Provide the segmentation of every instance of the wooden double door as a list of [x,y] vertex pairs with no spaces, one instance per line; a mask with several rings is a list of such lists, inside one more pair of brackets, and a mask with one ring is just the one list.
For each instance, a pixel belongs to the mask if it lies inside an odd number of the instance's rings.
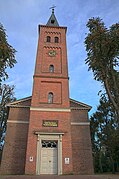
[[41,144],[41,159],[40,168],[41,166],[40,170],[41,172],[39,173],[44,174],[57,174],[58,172],[58,148],[57,141],[49,141],[43,140]]

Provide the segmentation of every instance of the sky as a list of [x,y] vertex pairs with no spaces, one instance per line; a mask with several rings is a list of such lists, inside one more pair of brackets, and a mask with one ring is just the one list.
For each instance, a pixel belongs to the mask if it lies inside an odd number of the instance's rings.
[[38,24],[45,25],[47,22],[51,14],[51,9],[52,5],[56,5],[55,11],[55,15],[57,19],[60,26],[67,26],[67,47],[68,63],[69,81],[70,97],[74,99],[89,105],[93,107],[89,114],[91,114],[96,111],[99,101],[98,91],[102,88],[100,82],[95,81],[93,78],[93,73],[90,71],[88,71],[88,66],[84,63],[87,56],[85,47],[84,43],[86,36],[88,32],[86,25],[89,19],[93,17],[100,17],[108,28],[113,24],[119,22],[119,0],[0,0],[0,21],[6,30],[8,36],[8,40],[9,44],[13,46],[17,50],[16,57],[17,63],[14,68],[8,69],[9,79],[5,82],[11,85],[15,85],[15,95],[17,99],[19,99],[33,95],[32,94],[33,77],[35,66],[38,37]]

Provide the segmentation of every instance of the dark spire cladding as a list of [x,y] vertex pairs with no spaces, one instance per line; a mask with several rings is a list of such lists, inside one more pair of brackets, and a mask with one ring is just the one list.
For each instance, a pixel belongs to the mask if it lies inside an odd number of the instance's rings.
[[54,8],[57,6],[53,6],[49,9],[52,9],[52,13],[46,25],[49,26],[59,26],[58,22],[54,14]]

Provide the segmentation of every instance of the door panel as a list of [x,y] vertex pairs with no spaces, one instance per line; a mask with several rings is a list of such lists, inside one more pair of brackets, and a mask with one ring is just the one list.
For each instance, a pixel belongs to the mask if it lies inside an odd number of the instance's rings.
[[57,158],[57,149],[56,145],[55,147],[49,145],[49,148],[48,146],[44,147],[41,148],[41,166],[40,170],[41,169],[40,171],[42,171],[39,173],[44,174],[57,174],[57,161],[58,163]]

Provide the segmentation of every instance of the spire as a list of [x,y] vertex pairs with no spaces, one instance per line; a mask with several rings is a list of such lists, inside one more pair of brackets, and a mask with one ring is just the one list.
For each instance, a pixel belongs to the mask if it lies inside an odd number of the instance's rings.
[[54,8],[57,6],[53,6],[49,9],[52,9],[52,13],[46,25],[49,26],[59,26],[58,22],[54,14]]

